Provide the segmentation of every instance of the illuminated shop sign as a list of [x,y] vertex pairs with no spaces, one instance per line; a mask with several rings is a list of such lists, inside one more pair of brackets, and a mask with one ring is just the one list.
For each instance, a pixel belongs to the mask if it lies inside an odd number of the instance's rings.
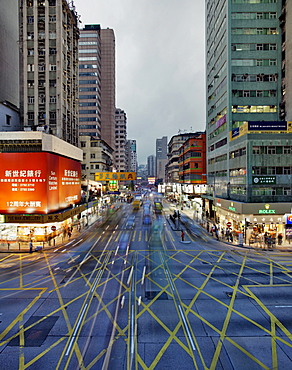
[[287,131],[287,122],[285,121],[249,121],[248,124],[248,130],[251,131]]
[[228,209],[232,211],[236,212],[236,208],[234,207],[229,207]]
[[263,210],[258,210],[258,213],[261,214],[276,214],[276,210],[270,209],[265,209]]
[[55,154],[40,152],[35,153],[0,153],[0,213],[5,214],[45,214],[66,208],[72,204],[80,202],[81,196],[81,164],[77,161],[59,156]]
[[122,181],[129,180],[136,180],[136,173],[134,172],[97,172],[99,173],[95,173],[95,181],[105,181],[118,180]]
[[292,214],[286,214],[286,224],[291,225],[292,225]]

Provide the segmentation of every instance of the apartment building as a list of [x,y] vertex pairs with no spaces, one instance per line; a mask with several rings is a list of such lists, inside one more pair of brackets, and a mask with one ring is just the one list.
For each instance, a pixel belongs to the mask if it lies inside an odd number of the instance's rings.
[[19,46],[21,51],[20,68],[20,113],[24,130],[39,130],[52,134],[65,141],[74,145],[78,146],[78,41],[79,37],[78,16],[73,3],[62,0],[20,0],[20,27]]

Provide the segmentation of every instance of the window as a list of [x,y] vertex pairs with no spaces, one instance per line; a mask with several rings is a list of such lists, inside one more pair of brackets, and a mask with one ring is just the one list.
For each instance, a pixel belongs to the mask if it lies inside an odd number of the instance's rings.
[[27,19],[27,23],[31,24],[34,23],[34,16],[28,16]]
[[250,91],[243,91],[243,97],[250,97]]
[[56,48],[49,48],[49,54],[51,55],[55,55],[57,52]]
[[256,50],[263,50],[264,48],[263,44],[256,44]]
[[95,159],[95,153],[91,153],[90,156],[91,159]]
[[50,15],[49,17],[49,21],[52,22],[56,22],[56,15]]
[[56,80],[49,80],[49,87],[56,87]]
[[28,32],[27,35],[28,40],[33,40],[34,38],[34,33],[32,32]]
[[41,71],[45,71],[45,65],[44,64],[40,64],[38,67],[38,70]]
[[258,146],[254,146],[252,149],[252,153],[258,155],[260,154],[260,147]]
[[276,154],[276,147],[274,146],[268,146],[267,149],[267,154]]
[[269,50],[277,50],[277,44],[269,44]]
[[275,59],[270,59],[269,62],[269,66],[276,66],[277,64],[277,60]]
[[86,147],[86,142],[82,141],[80,143],[81,147],[84,147],[82,148]]
[[49,35],[49,39],[56,39],[56,32],[50,32]]
[[56,103],[56,96],[50,96],[50,103]]
[[256,62],[256,66],[263,66],[263,60],[261,59],[257,59]]
[[33,56],[34,54],[34,49],[33,48],[29,48],[28,51],[28,56]]
[[40,56],[45,55],[45,50],[43,47],[42,49],[38,49],[38,55]]
[[96,53],[99,51],[96,49],[80,49],[79,52],[79,54],[84,53]]
[[34,102],[34,96],[29,96],[28,99],[28,104],[33,104]]
[[39,102],[40,104],[44,104],[45,102],[45,95],[41,94],[40,96],[39,94]]
[[275,175],[276,173],[276,168],[274,167],[268,167],[267,170],[267,174],[270,175]]
[[34,120],[34,112],[28,112],[28,120]]
[[34,87],[34,80],[28,80],[27,83],[28,81],[28,86],[29,88]]
[[263,97],[263,91],[256,91],[256,97]]
[[57,70],[57,66],[54,64],[50,64],[50,71],[56,71]]
[[11,119],[12,117],[10,115],[6,114],[6,125],[11,125]]
[[28,64],[28,72],[34,72],[34,64]]
[[284,146],[283,149],[283,154],[291,154],[291,147],[289,146]]

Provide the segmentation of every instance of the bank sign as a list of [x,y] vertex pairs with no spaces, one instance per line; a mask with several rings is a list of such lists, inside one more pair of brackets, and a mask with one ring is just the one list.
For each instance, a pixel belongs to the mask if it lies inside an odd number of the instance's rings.
[[276,176],[253,176],[252,180],[253,184],[258,184],[256,185],[263,184],[276,184]]

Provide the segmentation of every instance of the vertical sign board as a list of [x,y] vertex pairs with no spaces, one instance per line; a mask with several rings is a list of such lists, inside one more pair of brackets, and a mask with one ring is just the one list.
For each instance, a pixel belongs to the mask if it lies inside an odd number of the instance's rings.
[[0,213],[5,214],[9,213],[20,214],[26,213],[33,214],[45,214],[59,210],[67,207],[71,204],[80,202],[81,196],[81,164],[77,161],[62,157],[51,153],[40,152],[38,153],[0,153]]

